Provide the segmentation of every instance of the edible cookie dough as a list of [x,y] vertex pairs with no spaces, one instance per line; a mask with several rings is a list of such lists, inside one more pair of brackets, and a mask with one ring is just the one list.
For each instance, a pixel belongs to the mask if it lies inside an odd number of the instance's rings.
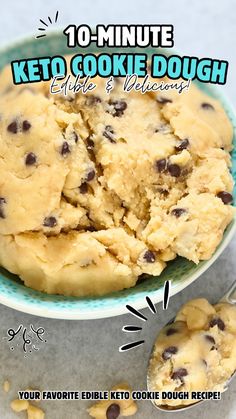
[[233,218],[232,195],[233,182],[229,171],[232,136],[232,126],[220,104],[200,91],[192,84],[188,92],[180,95],[173,91],[158,94],[124,93],[121,79],[116,79],[114,88],[108,96],[105,91],[105,80],[97,78],[93,80],[97,85],[96,90],[85,95],[79,93],[66,97],[49,94],[49,85],[45,83],[16,86],[12,85],[10,69],[6,68],[0,76],[0,265],[21,277],[25,285],[44,292],[78,296],[99,295],[134,286],[141,274],[160,275],[168,262],[179,255],[197,263],[210,258],[221,240],[225,229]]
[[[156,391],[187,391],[190,393],[194,391],[223,391],[227,381],[236,370],[236,307],[226,303],[220,303],[213,306],[205,299],[197,299],[190,301],[181,308],[176,317],[174,323],[167,326],[160,333],[155,344],[153,355],[149,367],[149,389]],[[156,400],[155,403],[160,405],[165,404],[172,406],[195,403],[197,400],[187,400]]]
[[29,401],[16,399],[11,402],[11,407],[13,411],[18,413],[19,412],[26,411],[27,413],[27,419],[43,419],[45,418],[45,414],[43,410],[27,402]]
[[[125,417],[134,415],[137,411],[137,406],[135,402],[130,398],[129,400],[107,400],[101,401],[97,403],[88,409],[88,412],[90,416],[96,419],[116,419],[121,417]],[[127,391],[131,393],[131,388],[126,383],[122,383],[113,387],[112,390],[117,392],[122,391]]]

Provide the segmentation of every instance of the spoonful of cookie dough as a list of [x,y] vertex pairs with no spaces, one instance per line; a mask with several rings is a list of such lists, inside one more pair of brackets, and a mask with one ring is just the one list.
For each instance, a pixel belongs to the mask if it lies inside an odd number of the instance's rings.
[[[236,280],[225,296],[217,304],[212,305],[204,298],[195,299],[184,304],[177,314],[174,320],[168,323],[161,331],[156,339],[149,363],[147,378],[147,386],[150,391],[164,392],[175,392],[177,397],[170,400],[161,398],[152,402],[159,410],[171,411],[182,410],[193,406],[201,401],[192,397],[195,392],[221,392],[225,391],[236,370]],[[181,392],[188,392],[189,398],[182,400],[177,396]]]

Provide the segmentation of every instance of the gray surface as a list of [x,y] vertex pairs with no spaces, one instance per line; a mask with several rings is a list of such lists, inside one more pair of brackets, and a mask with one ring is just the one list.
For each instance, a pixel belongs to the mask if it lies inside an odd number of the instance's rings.
[[[174,315],[179,306],[190,298],[204,296],[213,302],[219,298],[235,278],[236,268],[235,256],[236,240],[234,239],[221,257],[203,276],[185,290],[171,299],[167,312],[163,312],[161,304],[157,305],[158,315],[154,316],[148,310],[144,310],[149,320],[143,325],[144,329],[142,333],[146,341],[144,346],[123,354],[118,353],[118,347],[129,339],[121,331],[122,325],[130,323],[141,323],[129,315],[103,320],[74,322],[68,321],[49,320],[22,314],[0,305],[0,338],[6,335],[6,330],[10,327],[15,328],[21,323],[28,327],[31,323],[45,327],[48,334],[47,343],[38,351],[25,358],[22,351],[18,349],[11,351],[5,341],[1,341],[0,364],[0,382],[7,378],[12,382],[12,391],[6,396],[0,389],[0,419],[12,419],[17,416],[9,411],[9,403],[19,389],[24,389],[29,386],[52,390],[57,389],[108,389],[114,384],[124,380],[128,381],[134,389],[145,389],[145,373],[148,356],[154,337],[163,324]],[[50,3],[41,1],[12,0],[1,5],[0,21],[1,33],[1,43],[4,44],[28,32],[35,32],[39,19],[55,13],[58,8],[60,12],[60,25],[71,23],[99,23],[108,22],[146,23],[171,23],[175,25],[175,47],[186,54],[228,59],[230,63],[228,82],[225,88],[231,98],[235,103],[236,84],[233,78],[236,61],[233,45],[235,37],[235,1],[202,0],[195,2],[187,0],[166,0],[162,2],[156,0],[136,1],[119,0],[115,2],[86,0],[82,2],[69,0],[50,0]],[[236,419],[236,380],[230,385],[230,390],[225,393],[221,402],[210,402],[185,413],[179,413],[177,418],[184,419],[211,419]],[[44,402],[43,407],[46,411],[48,419],[85,419],[89,417],[86,412],[87,402]],[[136,419],[167,418],[171,416],[156,411],[149,402],[140,402]]]

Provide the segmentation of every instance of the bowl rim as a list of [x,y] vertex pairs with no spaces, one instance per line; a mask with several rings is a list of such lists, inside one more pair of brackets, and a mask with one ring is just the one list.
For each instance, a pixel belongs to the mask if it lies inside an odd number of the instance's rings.
[[[124,302],[123,304],[112,306],[111,303],[109,307],[95,308],[81,311],[79,307],[61,308],[53,307],[53,303],[49,308],[38,306],[34,303],[18,301],[10,296],[0,295],[0,303],[15,310],[29,314],[42,317],[54,319],[73,320],[88,320],[105,318],[118,316],[129,313]],[[212,257],[207,261],[206,261],[193,273],[182,282],[182,281],[175,283],[170,290],[170,298],[184,289],[191,284],[207,270],[218,258],[228,245],[236,231],[236,213],[233,219],[227,229],[223,238]],[[22,45],[26,42],[30,42],[30,38],[35,37],[34,33],[28,33],[10,42],[5,44],[0,47],[0,54],[7,52],[11,48]],[[225,103],[221,106],[229,108],[231,114],[236,117],[235,109],[228,99],[224,92],[219,91],[218,87],[209,83],[208,85],[209,91],[213,93],[215,92],[221,101]],[[132,302],[132,306],[138,309],[143,309],[147,307],[146,299],[137,295],[136,300]],[[154,304],[161,302],[160,295],[160,289],[156,290],[152,290],[149,294]],[[62,28],[50,29],[48,37],[62,36]],[[175,49],[171,49],[171,52],[175,53]],[[119,299],[119,294],[116,295]],[[26,289],[28,288],[24,285],[23,285]],[[90,297],[84,297],[85,299]]]

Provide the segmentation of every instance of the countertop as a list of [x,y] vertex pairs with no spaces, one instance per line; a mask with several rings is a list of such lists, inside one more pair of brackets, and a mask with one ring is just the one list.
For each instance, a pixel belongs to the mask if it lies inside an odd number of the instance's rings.
[[[119,346],[127,342],[127,337],[121,330],[124,324],[139,324],[139,321],[129,314],[108,319],[85,321],[73,321],[53,320],[26,315],[0,305],[0,338],[1,342],[0,361],[0,419],[13,419],[18,416],[9,408],[10,401],[16,397],[17,391],[30,387],[45,390],[107,390],[116,383],[126,381],[136,390],[145,389],[147,360],[155,337],[158,331],[176,312],[181,305],[189,299],[203,296],[213,302],[220,298],[235,279],[236,269],[236,237],[222,255],[207,272],[185,290],[170,299],[168,310],[162,311],[162,304],[157,305],[157,315],[152,314],[148,309],[142,310],[149,320],[142,324],[143,330],[139,336],[145,339],[145,345],[122,354],[118,350]],[[87,0],[83,2],[69,0],[65,2],[61,0],[47,2],[23,0],[15,1],[2,3],[0,16],[1,38],[0,45],[5,44],[27,33],[35,33],[40,19],[54,14],[59,9],[58,23],[63,26],[72,23],[87,23],[93,25],[97,23],[172,23],[175,27],[175,48],[186,54],[204,57],[209,57],[229,60],[228,84],[223,88],[235,104],[236,85],[234,78],[236,59],[233,50],[233,44],[236,33],[234,0],[216,0],[192,2],[187,0],[171,1],[146,0],[145,4],[139,0],[123,1]],[[223,394],[221,401],[205,403],[185,412],[177,414],[179,419],[231,419],[236,418],[236,379],[231,384],[229,390]],[[25,358],[20,346],[12,350],[3,338],[9,328],[15,328],[21,324],[29,328],[31,323],[36,327],[44,327],[47,333],[46,343],[42,344],[39,351],[34,351]],[[48,419],[89,419],[86,409],[92,403],[85,401],[46,401],[41,403]],[[169,418],[170,415],[156,411],[150,402],[142,401],[138,403],[139,409],[135,419]],[[1,389],[1,384],[6,378],[11,382],[11,391],[7,394]]]

